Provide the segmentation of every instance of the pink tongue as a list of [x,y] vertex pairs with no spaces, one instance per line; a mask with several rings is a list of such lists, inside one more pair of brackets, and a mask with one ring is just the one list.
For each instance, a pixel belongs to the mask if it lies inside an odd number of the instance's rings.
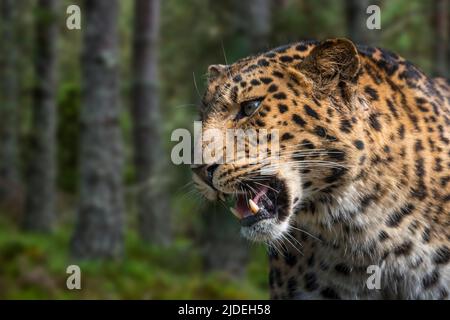
[[[252,213],[248,206],[248,196],[244,195],[245,194],[240,194],[237,199],[236,208],[235,208],[241,217],[242,218],[253,215],[252,214]],[[257,194],[251,199],[258,205],[261,198],[262,197],[267,193],[268,189],[266,186],[262,186],[257,190]]]

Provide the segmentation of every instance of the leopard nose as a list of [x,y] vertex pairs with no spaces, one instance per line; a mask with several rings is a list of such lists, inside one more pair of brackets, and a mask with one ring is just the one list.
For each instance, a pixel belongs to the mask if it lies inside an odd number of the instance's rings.
[[206,172],[207,180],[210,185],[212,185],[212,183],[214,172],[215,172],[219,165],[217,164],[211,164],[213,165],[208,165],[206,168]]
[[213,187],[213,183],[212,182],[214,173],[218,167],[220,165],[216,164],[212,164],[210,165],[204,165],[194,168],[193,171],[201,178],[212,187]]

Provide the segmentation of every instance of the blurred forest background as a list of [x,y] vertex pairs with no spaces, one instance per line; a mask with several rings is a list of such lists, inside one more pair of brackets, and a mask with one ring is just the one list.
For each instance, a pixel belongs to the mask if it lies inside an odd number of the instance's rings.
[[[0,299],[56,298],[60,299],[89,298],[178,299],[199,298],[268,298],[266,248],[241,240],[236,220],[221,206],[204,202],[191,190],[189,166],[175,166],[170,162],[171,132],[176,128],[192,128],[201,94],[205,86],[205,74],[209,64],[230,63],[241,57],[302,39],[324,39],[330,37],[348,37],[357,42],[384,47],[404,56],[429,74],[449,76],[449,0],[391,0],[228,0],[224,1],[202,0],[0,0]],[[81,7],[81,30],[70,30],[66,27],[67,7],[73,3]],[[66,269],[71,263],[81,266],[81,290],[68,290]],[[381,30],[368,30],[366,9],[372,3],[381,7]]]

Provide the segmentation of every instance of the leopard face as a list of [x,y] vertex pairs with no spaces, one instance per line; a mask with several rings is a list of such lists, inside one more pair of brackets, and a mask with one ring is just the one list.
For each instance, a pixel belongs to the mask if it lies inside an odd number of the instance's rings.
[[[290,228],[290,221],[301,208],[306,199],[321,199],[333,188],[343,188],[357,171],[350,169],[358,166],[360,155],[356,152],[352,154],[349,150],[360,150],[364,142],[347,136],[349,129],[356,136],[365,129],[357,120],[364,115],[352,111],[365,109],[365,98],[355,99],[352,80],[357,74],[360,66],[356,49],[350,41],[342,39],[327,41],[318,46],[291,48],[294,52],[288,55],[284,54],[286,49],[280,48],[264,54],[244,59],[228,66],[214,65],[209,67],[209,83],[202,102],[201,115],[203,131],[212,130],[218,136],[226,137],[227,130],[250,130],[274,133],[265,140],[259,139],[258,148],[268,150],[266,157],[249,160],[235,156],[231,162],[223,158],[194,168],[194,181],[205,197],[211,200],[223,199],[227,196],[236,199],[236,204],[230,209],[240,221],[242,235],[251,240],[269,242],[285,237]],[[221,154],[236,154],[236,150],[225,143]],[[246,139],[245,150],[247,155],[251,145]],[[276,155],[274,149],[274,136],[278,146]],[[203,142],[201,149],[208,148],[208,142]],[[337,121],[338,126],[329,126]]]

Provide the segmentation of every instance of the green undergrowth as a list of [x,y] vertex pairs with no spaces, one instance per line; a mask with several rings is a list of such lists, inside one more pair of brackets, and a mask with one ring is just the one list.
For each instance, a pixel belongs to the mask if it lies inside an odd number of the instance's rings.
[[[93,261],[75,262],[70,259],[68,251],[71,228],[65,225],[52,235],[23,233],[10,223],[0,220],[0,299],[267,299],[267,262],[263,248],[253,248],[251,261],[244,279],[236,279],[231,275],[223,272],[205,273],[201,267],[201,260],[197,249],[187,239],[178,239],[168,248],[159,248],[143,244],[134,233],[126,233],[126,255],[118,261]],[[68,290],[66,286],[67,276],[66,269],[69,264],[78,264],[81,269],[81,290]]]

